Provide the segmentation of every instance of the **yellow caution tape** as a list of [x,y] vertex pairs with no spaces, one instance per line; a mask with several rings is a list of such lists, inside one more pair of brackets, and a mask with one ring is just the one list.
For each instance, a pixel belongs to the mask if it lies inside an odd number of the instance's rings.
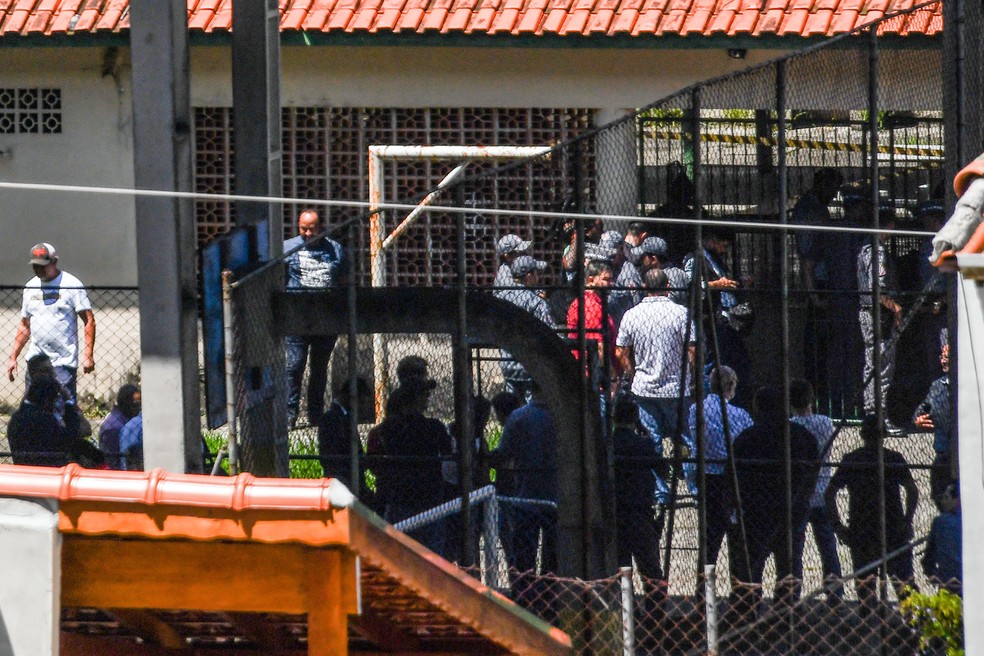
[[[846,152],[866,152],[866,148],[862,144],[796,139],[785,139],[786,147]],[[759,137],[744,135],[717,134],[701,133],[700,140],[704,142],[769,146],[776,146],[779,140],[769,137]],[[934,148],[903,146],[890,147],[879,145],[877,151],[883,154],[907,155],[925,157],[944,157],[944,150],[940,148]],[[689,133],[653,131],[649,131],[650,136],[659,139],[690,141]]]

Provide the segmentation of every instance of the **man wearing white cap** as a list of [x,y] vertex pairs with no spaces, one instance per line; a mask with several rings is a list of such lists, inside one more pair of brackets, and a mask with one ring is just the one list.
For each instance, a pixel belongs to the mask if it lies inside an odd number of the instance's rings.
[[493,294],[497,297],[503,297],[508,288],[516,286],[510,268],[512,264],[519,256],[528,254],[532,242],[522,240],[517,234],[507,234],[499,239],[496,245],[496,252],[500,259],[500,264],[493,284],[494,288]]
[[12,382],[18,369],[18,357],[25,346],[30,342],[26,358],[45,353],[50,358],[58,381],[68,391],[73,402],[76,398],[76,382],[79,363],[77,317],[83,321],[85,341],[81,367],[86,374],[95,370],[94,351],[96,324],[85,288],[80,280],[71,274],[59,270],[56,249],[49,243],[38,243],[32,248],[30,262],[36,275],[25,285],[21,316],[8,365],[8,377]]

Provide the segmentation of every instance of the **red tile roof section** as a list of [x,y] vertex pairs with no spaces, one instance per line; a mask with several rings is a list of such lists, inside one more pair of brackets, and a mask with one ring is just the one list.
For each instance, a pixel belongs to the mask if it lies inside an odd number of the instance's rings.
[[[641,35],[720,36],[830,36],[848,31],[890,13],[912,8],[913,0],[291,0],[280,0],[281,28],[284,32],[299,31],[365,33],[433,32],[468,34]],[[114,33],[129,29],[129,0],[11,0],[0,3],[0,35],[48,35],[82,33]],[[879,35],[938,35],[943,29],[941,1],[880,26]],[[196,32],[223,32],[231,29],[231,0],[188,0],[189,28]]]

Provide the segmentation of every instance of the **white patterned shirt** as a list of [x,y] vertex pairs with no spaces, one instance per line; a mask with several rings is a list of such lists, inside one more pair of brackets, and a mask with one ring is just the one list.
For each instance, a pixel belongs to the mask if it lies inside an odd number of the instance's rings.
[[[667,296],[647,296],[641,303],[626,312],[619,327],[616,346],[631,348],[635,370],[631,390],[637,396],[653,398],[673,398],[680,395],[688,327],[690,344],[695,341],[695,331],[692,323],[687,320],[688,310],[675,303]],[[683,389],[684,396],[690,394],[690,374],[688,366]]]

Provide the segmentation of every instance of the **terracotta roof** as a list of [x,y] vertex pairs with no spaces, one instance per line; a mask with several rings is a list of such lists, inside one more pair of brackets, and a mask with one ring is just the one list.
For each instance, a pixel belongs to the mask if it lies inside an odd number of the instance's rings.
[[[0,497],[58,499],[58,529],[61,534],[62,654],[158,654],[136,644],[233,650],[261,647],[280,653],[338,653],[327,649],[312,650],[312,634],[324,638],[332,626],[342,626],[349,653],[416,653],[434,651],[530,655],[570,653],[570,639],[378,518],[354,499],[344,485],[332,480],[259,479],[245,473],[232,478],[152,472],[123,472],[81,469],[78,465],[56,468],[0,465]],[[332,585],[338,586],[333,606],[326,601]]]
[[[722,36],[829,36],[846,32],[892,13],[918,6],[914,0],[280,0],[281,28],[283,32],[348,33],[433,33],[537,35]],[[129,0],[1,0],[0,5],[0,35],[61,35],[85,33],[112,34],[129,29]],[[883,24],[879,29],[881,35],[938,35],[943,29],[942,1]],[[215,34],[231,30],[231,0],[188,0],[189,26],[192,31]]]

